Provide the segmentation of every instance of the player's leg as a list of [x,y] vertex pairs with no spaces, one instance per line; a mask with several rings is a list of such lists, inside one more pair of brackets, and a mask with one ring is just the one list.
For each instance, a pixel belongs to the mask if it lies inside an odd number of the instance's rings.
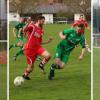
[[85,44],[86,50],[90,53],[91,53],[91,49],[90,49],[88,44],[85,38]]
[[40,62],[39,67],[40,67],[42,72],[44,73],[44,65],[49,61],[51,57],[50,53],[46,50],[44,48],[40,47],[38,51],[37,50],[38,55],[43,57],[43,60]]
[[34,66],[30,64],[28,64],[27,68],[26,68],[24,73],[23,78],[27,80],[30,80],[29,74],[33,71],[33,68]]
[[51,65],[49,75],[48,77],[50,81],[51,80],[54,78],[55,74],[55,70],[58,69],[59,69],[59,70],[64,68],[65,63],[60,60],[62,59],[56,58],[54,63]]
[[16,39],[17,43],[11,44],[9,48],[9,50],[15,47],[20,47],[19,41],[20,42],[19,38]]
[[54,77],[56,68],[57,69],[63,69],[65,64],[66,63],[67,63],[69,56],[70,55],[66,55],[61,48],[57,48],[56,55],[55,56],[55,60],[53,64],[51,65],[50,70],[49,77],[48,75],[49,80],[52,80]]
[[18,56],[25,54],[23,53],[23,49],[21,49],[13,56],[13,60],[16,61]]
[[11,44],[9,48],[9,50],[10,50],[15,47],[18,47],[17,44],[13,43],[15,44]]
[[30,77],[29,76],[32,71],[33,71],[35,59],[36,59],[36,56],[34,52],[30,50],[25,50],[25,53],[28,65],[26,69],[25,70],[24,75],[23,73],[23,78],[27,80],[30,80]]
[[16,61],[17,57],[23,54],[23,46],[24,44],[22,40],[21,43],[20,41],[17,45],[21,48],[20,49],[13,57],[13,60]]

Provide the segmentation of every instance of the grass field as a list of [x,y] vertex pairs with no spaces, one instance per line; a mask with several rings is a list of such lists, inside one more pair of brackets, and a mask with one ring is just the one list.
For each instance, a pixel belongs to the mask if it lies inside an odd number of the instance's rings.
[[94,49],[94,63],[93,61],[94,65],[94,71],[93,69],[94,73],[94,100],[99,100],[100,98],[100,61],[99,63],[100,59],[100,49]]
[[7,83],[6,85],[7,81],[6,82],[7,78],[6,76],[8,76],[6,74],[7,70],[6,69],[7,67],[6,66],[8,65],[0,64],[0,77],[1,75],[0,80],[0,100],[7,100],[7,91],[6,93],[7,89]]
[[[15,77],[23,74],[24,70],[27,65],[26,64],[25,56],[23,56],[19,57],[17,61],[15,63],[12,58],[14,54],[18,51],[18,48],[15,48],[10,51],[10,100],[90,100],[91,98],[90,94],[91,88],[91,71],[91,56],[90,54],[86,52],[84,59],[81,61],[78,60],[78,57],[80,53],[81,49],[81,47],[76,48],[72,53],[70,56],[70,58],[68,64],[65,65],[65,69],[58,71],[56,71],[56,76],[54,80],[50,81],[48,79],[48,75],[50,67],[50,66],[53,62],[53,56],[55,52],[56,48],[56,45],[59,43],[60,39],[58,35],[58,32],[62,31],[62,30],[70,27],[69,25],[61,24],[58,25],[56,24],[52,25],[45,25],[44,30],[45,28],[45,34],[44,39],[46,40],[49,36],[53,36],[53,40],[51,44],[45,45],[43,46],[52,54],[52,58],[50,61],[46,66],[46,74],[44,75],[41,73],[39,68],[38,67],[39,62],[36,61],[35,66],[34,72],[30,74],[31,80],[29,81],[25,81],[25,84],[20,87],[16,87],[13,85],[13,81]],[[12,34],[12,29],[13,25],[10,25],[10,44],[15,43],[15,39]],[[86,37],[90,44],[90,34],[87,30],[87,35]]]

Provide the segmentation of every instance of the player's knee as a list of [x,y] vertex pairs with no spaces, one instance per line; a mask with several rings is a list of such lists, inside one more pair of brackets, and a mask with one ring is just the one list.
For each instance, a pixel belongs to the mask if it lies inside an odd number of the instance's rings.
[[59,65],[60,65],[61,62],[60,59],[56,58],[55,61],[56,64]]
[[64,69],[64,66],[60,66],[61,69]]
[[51,54],[49,53],[47,53],[45,57],[46,59],[50,60],[51,58]]
[[60,68],[63,69],[65,64],[62,62],[60,64]]

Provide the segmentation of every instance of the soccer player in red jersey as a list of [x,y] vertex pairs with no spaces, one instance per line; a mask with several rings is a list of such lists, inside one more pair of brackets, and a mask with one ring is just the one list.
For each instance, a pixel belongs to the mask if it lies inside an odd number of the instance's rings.
[[[86,27],[89,31],[90,30],[89,26],[87,22],[84,18],[83,15],[80,15],[79,21],[78,19],[72,26],[73,27],[81,26],[82,28],[81,27],[80,31],[83,35],[85,37],[85,29]],[[87,43],[85,38],[85,42],[86,49],[90,54],[91,50],[89,47],[88,43]],[[79,59],[82,59],[80,55]]]
[[44,42],[42,40],[42,36],[44,35],[43,26],[44,22],[45,24],[45,17],[43,16],[38,16],[35,24],[31,23],[28,23],[24,28],[24,32],[27,32],[27,40],[25,45],[24,46],[24,53],[25,53],[28,65],[24,73],[23,78],[27,80],[30,80],[29,75],[33,70],[34,64],[35,61],[38,55],[41,56],[45,57],[44,58],[40,63],[39,66],[41,69],[43,73],[44,71],[44,65],[50,60],[51,56],[49,52],[41,46],[43,45],[41,44],[46,44],[51,42],[52,39],[50,38],[49,37],[48,41]]
[[72,26],[73,27],[80,26],[81,25],[82,26],[81,31],[82,34],[85,35],[85,28],[90,29],[88,24],[86,20],[84,19],[83,15],[80,15],[79,21],[78,19]]

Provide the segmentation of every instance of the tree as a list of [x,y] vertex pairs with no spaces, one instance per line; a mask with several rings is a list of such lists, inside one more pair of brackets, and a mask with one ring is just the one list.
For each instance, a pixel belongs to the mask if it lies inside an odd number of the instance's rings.
[[38,0],[10,0],[9,2],[10,6],[13,6],[16,12],[20,13],[21,14],[25,12],[25,9],[27,9],[27,11],[30,10],[30,9],[36,7],[34,6],[38,4]]
[[70,6],[70,7],[73,11],[75,13],[79,13],[77,12],[83,13],[86,17],[88,13],[91,12],[91,0],[62,0],[64,1],[64,4],[68,5],[66,6]]

